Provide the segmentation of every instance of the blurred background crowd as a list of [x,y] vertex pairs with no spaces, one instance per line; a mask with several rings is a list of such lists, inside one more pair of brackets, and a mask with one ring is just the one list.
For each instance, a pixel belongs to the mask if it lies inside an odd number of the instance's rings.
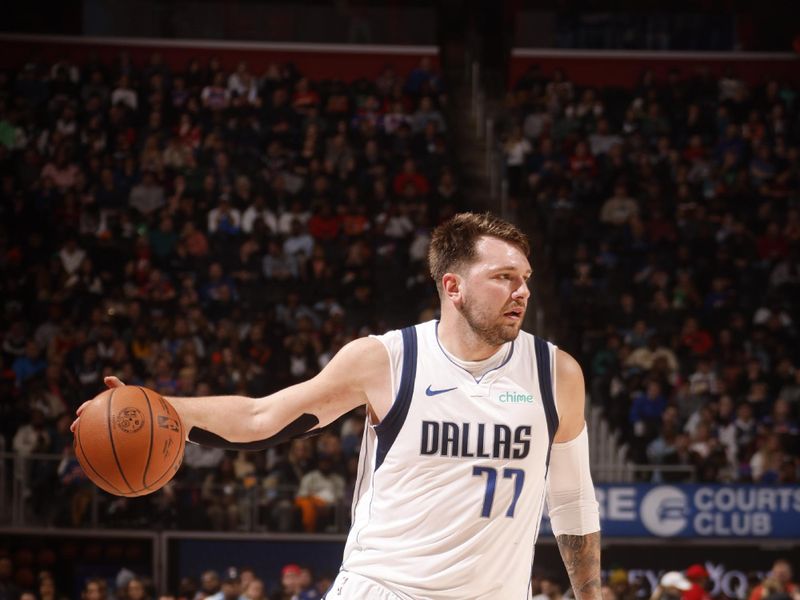
[[[438,299],[424,261],[431,228],[466,206],[453,156],[453,129],[447,120],[448,95],[440,74],[426,58],[406,73],[388,64],[379,75],[349,81],[310,79],[288,63],[253,72],[246,63],[190,60],[184,69],[169,68],[158,52],[139,65],[124,54],[81,62],[28,63],[0,74],[0,433],[4,484],[21,475],[27,523],[47,526],[288,532],[346,532],[364,421],[363,409],[344,416],[321,434],[263,453],[232,453],[189,445],[179,475],[158,493],[133,501],[98,493],[75,461],[69,425],[77,405],[101,391],[105,374],[170,395],[244,394],[257,397],[314,376],[349,339],[437,317]],[[800,309],[800,116],[798,90],[776,79],[750,87],[734,73],[672,72],[663,80],[646,70],[635,89],[582,88],[561,71],[546,75],[535,66],[511,86],[500,127],[510,198],[519,214],[533,214],[542,224],[546,271],[556,290],[558,312],[547,316],[564,327],[554,340],[581,360],[592,402],[618,430],[642,481],[797,483],[799,475],[800,363],[797,326]],[[184,578],[173,594],[127,569],[113,578],[86,578],[82,598],[259,598],[305,600],[321,597],[333,574],[313,573],[304,565],[286,564],[280,573],[256,573],[246,566]],[[648,583],[634,573],[612,568],[605,574],[604,600],[704,600],[712,594],[706,567],[695,565]],[[56,575],[36,561],[0,548],[0,599],[69,597]],[[739,597],[799,600],[789,564],[779,561],[765,579],[753,573]],[[566,592],[559,577],[535,576],[537,600],[560,600]]]
[[[310,81],[289,64],[271,64],[264,73],[251,73],[244,62],[225,72],[216,58],[172,72],[155,52],[144,65],[134,65],[123,52],[110,68],[101,62],[20,65],[19,71],[0,73],[0,169],[2,205],[0,285],[2,289],[0,431],[5,447],[20,456],[62,455],[61,461],[32,461],[27,472],[32,518],[44,523],[78,525],[87,520],[91,487],[74,459],[68,427],[78,404],[103,390],[102,376],[116,373],[125,383],[144,385],[167,395],[241,394],[259,397],[315,375],[341,346],[352,338],[432,317],[438,300],[424,264],[430,227],[460,209],[458,182],[449,160],[447,129],[440,107],[447,101],[439,76],[426,57],[410,72],[398,74],[390,64],[374,80]],[[190,445],[176,482],[144,502],[110,501],[102,508],[104,524],[133,526],[142,519],[163,527],[236,530],[256,520],[271,531],[344,529],[363,427],[363,413],[345,418],[315,440],[301,440],[276,451],[235,455]]]
[[[275,573],[263,573],[249,566],[229,567],[222,572],[207,570],[197,575],[183,575],[174,590],[159,590],[150,577],[139,575],[126,567],[109,577],[92,576],[86,579],[80,594],[82,600],[313,600],[324,597],[336,573],[316,573],[308,566],[288,563]],[[695,563],[680,571],[668,571],[652,580],[644,574],[616,567],[603,571],[602,600],[726,600],[731,597],[715,591],[719,584],[703,564]],[[767,573],[751,572],[743,575],[739,597],[749,600],[798,600],[800,593],[789,561],[779,557]],[[71,597],[61,591],[50,570],[27,571],[25,583],[21,586],[9,577],[10,558],[0,557],[0,597],[24,600],[60,600]],[[575,596],[559,575],[534,568],[532,580],[532,600],[570,600]]]
[[[216,59],[172,72],[157,53],[138,68],[122,53],[110,69],[99,62],[28,65],[0,75],[0,176],[2,180],[2,395],[0,427],[5,447],[19,455],[59,454],[60,460],[30,462],[28,478],[32,517],[42,522],[75,525],[87,521],[92,490],[72,455],[68,426],[76,405],[99,392],[106,374],[168,394],[264,394],[312,376],[350,339],[436,316],[437,297],[426,270],[425,253],[431,227],[462,207],[442,109],[447,99],[440,77],[425,58],[410,73],[397,73],[389,64],[376,80],[310,81],[287,63],[254,75],[243,62],[227,73]],[[507,99],[504,139],[510,195],[521,211],[534,210],[545,225],[545,246],[566,328],[558,340],[584,364],[591,397],[628,442],[628,458],[645,467],[641,479],[663,481],[792,483],[797,481],[800,389],[797,348],[800,219],[797,91],[774,80],[752,89],[731,73],[722,78],[673,72],[662,82],[646,71],[635,90],[578,88],[560,71],[547,78],[535,66],[515,84]],[[133,525],[146,518],[168,528],[298,531],[345,531],[364,415],[356,411],[318,437],[265,453],[229,453],[190,445],[176,482],[144,502],[105,498],[100,519],[108,525]]]
[[797,326],[800,315],[800,105],[798,89],[775,79],[749,87],[730,70],[718,79],[701,67],[693,72],[672,71],[661,81],[646,69],[634,90],[576,87],[562,71],[547,78],[534,66],[513,87],[506,100],[504,149],[511,196],[522,210],[535,210],[548,237],[545,243],[564,328],[557,341],[574,352],[584,367],[591,397],[628,444],[628,458],[643,466],[667,466],[640,471],[644,481],[797,483],[799,471],[800,361]]

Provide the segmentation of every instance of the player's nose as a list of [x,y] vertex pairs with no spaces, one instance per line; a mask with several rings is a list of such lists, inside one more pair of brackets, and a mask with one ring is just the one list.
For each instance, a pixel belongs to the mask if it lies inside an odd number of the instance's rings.
[[512,293],[512,297],[516,299],[523,299],[527,300],[530,296],[530,290],[526,281],[523,280],[518,288]]

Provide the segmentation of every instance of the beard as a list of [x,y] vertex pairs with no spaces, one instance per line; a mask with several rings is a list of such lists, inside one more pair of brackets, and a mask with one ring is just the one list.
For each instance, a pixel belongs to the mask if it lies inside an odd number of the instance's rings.
[[[500,322],[497,317],[492,317],[490,311],[477,306],[465,299],[460,312],[475,335],[485,343],[492,346],[499,346],[507,342],[513,341],[518,337],[524,317],[523,311],[518,322],[509,324]],[[502,313],[499,318],[504,318]]]

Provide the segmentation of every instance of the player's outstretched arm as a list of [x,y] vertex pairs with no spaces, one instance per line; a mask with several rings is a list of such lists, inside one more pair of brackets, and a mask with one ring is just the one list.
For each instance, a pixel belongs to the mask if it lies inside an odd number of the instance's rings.
[[[381,385],[389,386],[388,379],[389,368],[388,355],[380,342],[373,338],[360,338],[344,346],[320,373],[311,379],[262,398],[252,398],[241,396],[175,397],[167,398],[179,414],[191,440],[203,444],[232,448],[257,449],[267,447],[326,425],[355,407],[368,403],[368,399],[384,391]],[[106,378],[106,384],[112,388],[125,384],[115,377]],[[73,432],[83,409],[87,402],[78,409],[78,417],[72,426]]]
[[551,452],[550,473],[548,484],[547,499],[552,528],[575,595],[576,600],[599,600],[601,596],[599,513],[589,468],[589,445],[584,416],[585,398],[584,380],[580,365],[568,354],[559,350],[556,357],[556,391],[560,422]]

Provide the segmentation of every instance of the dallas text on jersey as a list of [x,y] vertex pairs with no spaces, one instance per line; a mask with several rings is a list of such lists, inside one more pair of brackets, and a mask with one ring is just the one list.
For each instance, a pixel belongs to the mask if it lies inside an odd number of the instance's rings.
[[420,453],[427,456],[438,454],[445,457],[466,458],[523,459],[529,455],[532,429],[530,425],[521,425],[516,427],[513,432],[509,426],[502,424],[466,423],[422,421]]

